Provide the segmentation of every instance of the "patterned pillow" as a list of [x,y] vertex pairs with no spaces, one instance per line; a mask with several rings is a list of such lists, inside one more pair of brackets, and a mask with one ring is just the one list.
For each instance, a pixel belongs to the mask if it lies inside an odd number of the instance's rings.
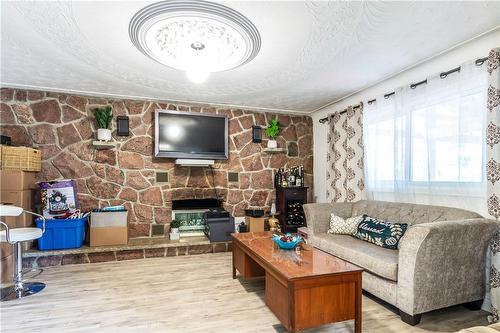
[[362,215],[345,219],[332,213],[330,221],[330,228],[327,233],[336,234],[340,234],[353,235],[357,232],[358,223],[362,220],[363,216]]
[[406,231],[408,226],[406,223],[394,223],[381,221],[363,214],[363,216],[357,227],[357,231],[354,235],[354,237],[361,239],[382,247],[390,249],[397,249],[399,241]]

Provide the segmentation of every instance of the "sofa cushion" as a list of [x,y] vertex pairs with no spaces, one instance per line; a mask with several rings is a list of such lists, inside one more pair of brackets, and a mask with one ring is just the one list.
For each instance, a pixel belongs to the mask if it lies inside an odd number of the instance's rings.
[[389,279],[393,281],[397,281],[398,267],[398,250],[394,250],[386,249],[364,241],[360,240],[348,235],[322,234],[314,236],[313,245],[333,255],[357,265],[366,270],[376,275]]
[[352,217],[345,219],[332,213],[330,217],[330,228],[327,233],[336,234],[353,235],[357,232],[358,224],[362,221],[363,216]]
[[375,244],[375,245],[394,250],[398,248],[399,241],[406,231],[408,225],[404,223],[394,223],[381,221],[363,214],[362,219],[358,225],[357,230],[354,236],[359,239]]

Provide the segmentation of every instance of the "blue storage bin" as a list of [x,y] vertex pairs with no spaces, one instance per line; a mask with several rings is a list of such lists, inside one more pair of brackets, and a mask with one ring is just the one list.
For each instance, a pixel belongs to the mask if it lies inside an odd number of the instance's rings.
[[[38,239],[38,250],[52,250],[61,249],[78,248],[82,246],[85,238],[85,232],[87,217],[83,218],[77,219],[47,219],[45,232],[42,237]],[[43,221],[38,218],[35,221],[38,228],[42,228]]]

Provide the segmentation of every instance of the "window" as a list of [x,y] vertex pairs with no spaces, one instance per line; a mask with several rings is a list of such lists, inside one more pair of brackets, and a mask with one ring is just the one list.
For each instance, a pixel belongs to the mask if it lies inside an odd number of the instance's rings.
[[368,195],[373,199],[390,200],[454,206],[460,206],[466,203],[477,211],[484,211],[483,203],[485,184],[485,127],[487,88],[487,74],[485,69],[472,63],[461,66],[461,71],[450,74],[444,79],[437,77],[429,78],[427,84],[420,85],[413,89],[405,86],[388,98],[380,97],[373,103],[365,106],[364,123],[365,167]]

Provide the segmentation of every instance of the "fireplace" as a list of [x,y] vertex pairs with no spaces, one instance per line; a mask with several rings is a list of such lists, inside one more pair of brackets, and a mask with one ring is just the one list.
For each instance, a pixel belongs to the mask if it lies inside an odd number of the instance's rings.
[[206,198],[204,199],[196,199],[174,200],[172,202],[172,220],[176,220],[180,221],[180,225],[179,230],[181,238],[190,237],[204,237],[206,226],[204,219],[204,213],[210,209],[222,207],[222,201],[211,198]]

